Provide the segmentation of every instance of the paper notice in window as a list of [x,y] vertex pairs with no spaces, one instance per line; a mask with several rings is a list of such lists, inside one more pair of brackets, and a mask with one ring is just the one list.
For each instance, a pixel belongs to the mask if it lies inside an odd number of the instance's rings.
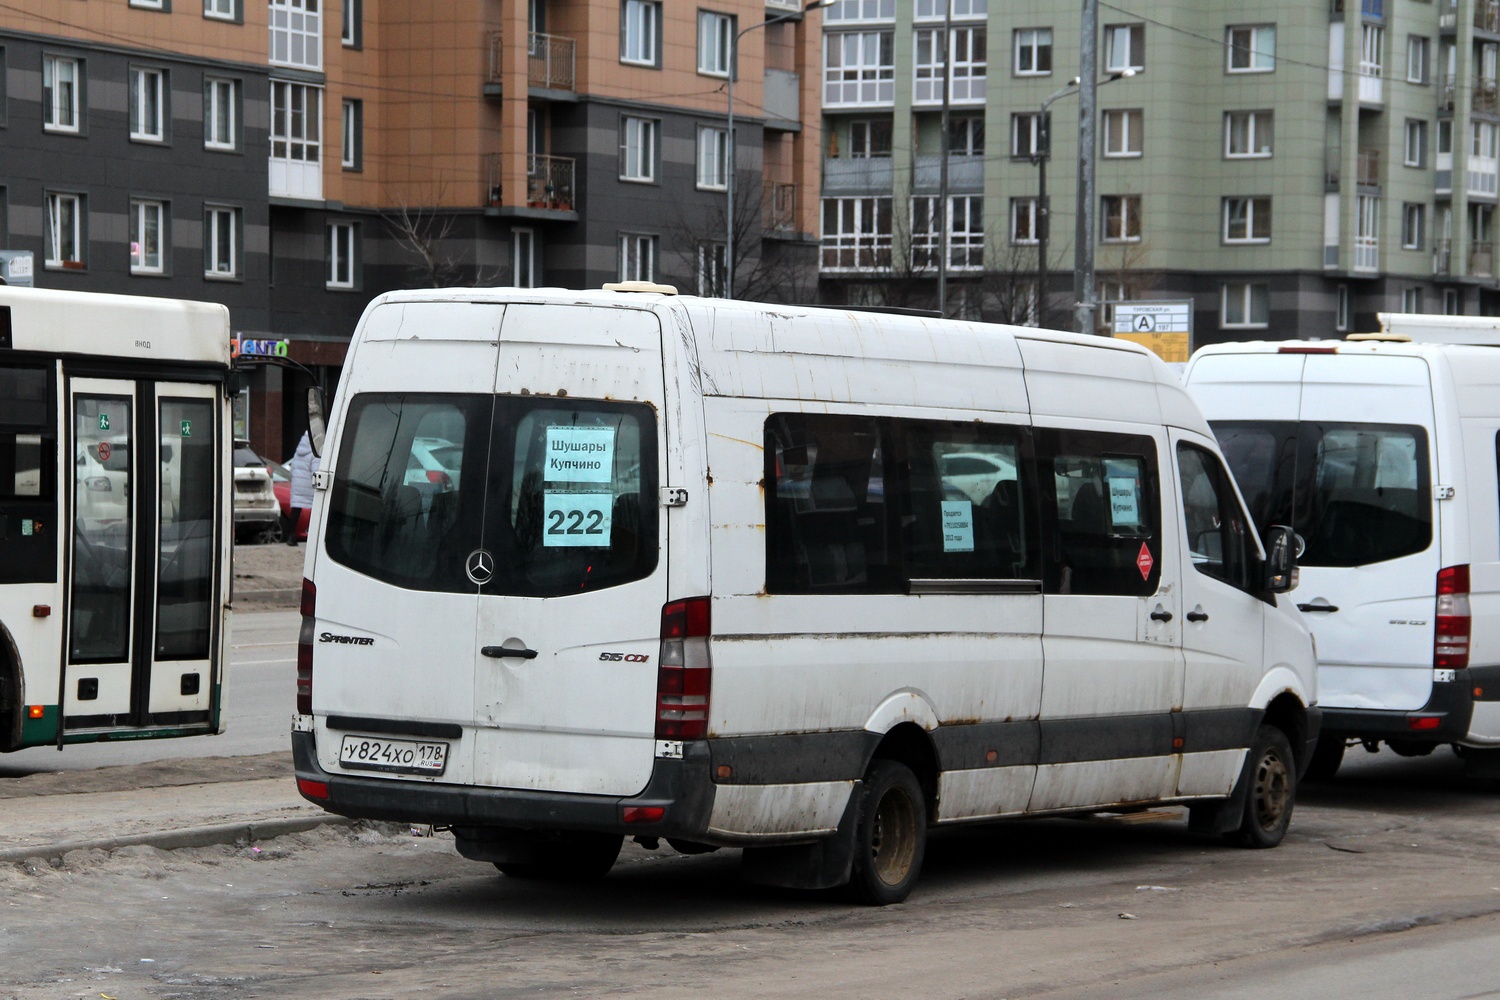
[[1112,525],[1119,527],[1137,527],[1141,525],[1138,499],[1135,478],[1111,477],[1108,481],[1109,485],[1111,517]]
[[615,427],[548,426],[547,430],[544,481],[548,482],[609,483],[613,477],[615,441]]
[[610,545],[612,521],[613,499],[611,493],[566,493],[548,491],[544,498],[544,524],[543,547],[606,547]]
[[974,540],[972,502],[965,500],[960,501],[942,501],[943,551],[948,552],[974,552]]

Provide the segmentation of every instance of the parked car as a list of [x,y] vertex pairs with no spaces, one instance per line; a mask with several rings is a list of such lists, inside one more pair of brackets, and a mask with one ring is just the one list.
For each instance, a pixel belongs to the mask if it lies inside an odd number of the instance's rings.
[[1002,455],[975,451],[950,453],[939,458],[942,483],[945,488],[952,488],[962,492],[964,497],[975,503],[983,503],[1001,480],[1017,480],[1016,464]]
[[252,449],[248,441],[236,441],[233,454],[234,492],[234,522],[237,541],[251,540],[264,541],[273,540],[281,516],[267,463]]
[[[272,478],[273,489],[280,509],[280,518],[275,532],[277,541],[284,541],[290,526],[291,508],[290,498],[291,490],[291,471],[282,463],[268,463]],[[298,541],[306,541],[311,508],[301,508],[299,512],[295,536]]]

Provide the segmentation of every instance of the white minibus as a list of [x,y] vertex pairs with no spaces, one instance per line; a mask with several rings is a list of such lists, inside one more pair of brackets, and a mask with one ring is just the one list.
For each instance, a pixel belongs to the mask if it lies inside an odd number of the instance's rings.
[[929,828],[1013,817],[1189,805],[1192,828],[1255,846],[1274,846],[1288,828],[1299,770],[1319,727],[1311,636],[1284,596],[1295,570],[1287,529],[1262,550],[1207,425],[1167,367],[1137,345],[1023,328],[679,296],[668,286],[627,284],[598,291],[475,289],[388,293],[371,302],[355,333],[316,485],[306,566],[293,745],[300,792],[336,814],[447,826],[461,853],[515,876],[588,879],[608,872],[625,838],[687,852],[741,847],[747,878],[791,887],[847,886],[864,902],[899,902],[918,877]]
[[[1185,373],[1186,385],[1209,419],[1257,524],[1291,524],[1304,543],[1298,601],[1316,636],[1323,734],[1310,765],[1313,778],[1333,778],[1349,745],[1418,756],[1452,743],[1476,777],[1500,777],[1500,380],[1500,349],[1460,342],[1483,334],[1461,318],[1381,316],[1390,332],[1334,340],[1220,344],[1196,351]],[[1411,336],[1461,341],[1457,343],[1412,343]]]
[[232,535],[229,457],[230,401],[234,394],[228,309],[217,303],[0,286],[0,753],[34,747],[217,734],[222,731],[222,695],[230,611]]

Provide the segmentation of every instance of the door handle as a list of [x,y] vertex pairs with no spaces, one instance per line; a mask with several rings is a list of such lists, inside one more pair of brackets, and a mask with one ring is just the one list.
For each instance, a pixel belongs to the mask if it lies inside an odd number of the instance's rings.
[[1321,604],[1299,603],[1297,606],[1299,610],[1305,613],[1312,612],[1331,613],[1339,611],[1339,607],[1329,604]]
[[1163,622],[1170,622],[1174,615],[1159,605],[1149,616],[1151,620]]
[[1185,615],[1186,619],[1191,622],[1201,622],[1209,620],[1209,615],[1199,606]]
[[529,660],[537,657],[537,651],[527,648],[511,648],[500,646],[485,646],[480,649],[483,656],[497,658],[516,657]]

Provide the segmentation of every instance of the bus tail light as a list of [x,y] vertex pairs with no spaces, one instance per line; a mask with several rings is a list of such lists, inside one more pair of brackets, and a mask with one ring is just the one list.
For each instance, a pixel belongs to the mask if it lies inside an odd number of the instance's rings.
[[300,610],[302,618],[298,641],[297,658],[296,709],[299,714],[307,715],[312,713],[312,690],[313,646],[315,635],[315,606],[316,588],[312,581],[303,579]]
[[1469,664],[1471,627],[1472,623],[1470,604],[1470,567],[1466,564],[1442,568],[1438,573],[1433,654],[1434,669],[1465,669]]
[[688,740],[706,738],[711,680],[710,633],[710,598],[700,597],[669,603],[662,609],[658,677],[656,738],[663,740]]

